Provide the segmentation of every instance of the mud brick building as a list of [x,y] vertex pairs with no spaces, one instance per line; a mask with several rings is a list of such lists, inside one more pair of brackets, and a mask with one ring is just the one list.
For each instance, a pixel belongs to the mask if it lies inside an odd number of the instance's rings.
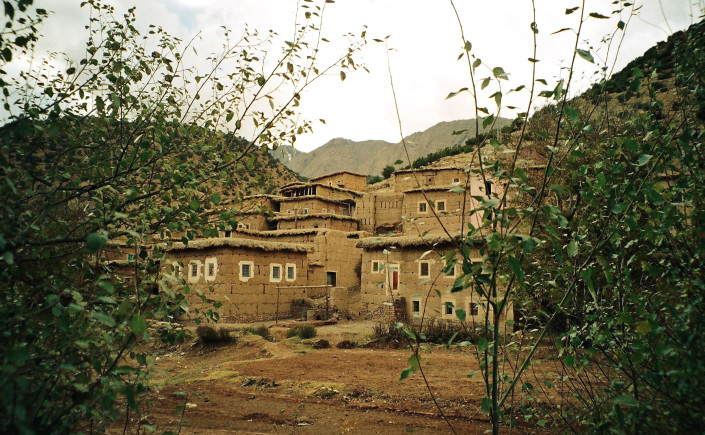
[[[199,294],[222,303],[221,316],[233,320],[260,320],[299,315],[295,308],[303,302],[325,298],[326,308],[350,316],[372,316],[393,304],[396,316],[410,318],[423,312],[427,318],[455,319],[455,309],[464,308],[470,321],[484,319],[486,306],[470,290],[448,293],[461,269],[459,264],[447,271],[444,257],[455,246],[447,234],[458,236],[469,223],[479,227],[483,216],[476,212],[476,197],[501,194],[491,179],[483,180],[471,171],[456,166],[397,171],[385,185],[366,186],[366,176],[344,171],[282,186],[275,195],[252,195],[232,207],[239,219],[236,228],[220,232],[219,236],[165,244],[166,254],[160,265],[164,276],[174,281],[188,284],[192,292],[190,303],[197,308],[202,304]],[[112,256],[111,261],[128,260]],[[511,317],[511,309],[501,318]],[[482,260],[476,251],[477,262]]]

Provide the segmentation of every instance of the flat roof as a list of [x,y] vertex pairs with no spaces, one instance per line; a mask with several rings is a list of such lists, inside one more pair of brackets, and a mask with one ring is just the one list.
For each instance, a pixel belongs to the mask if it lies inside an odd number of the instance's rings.
[[367,175],[362,174],[351,171],[345,170],[341,170],[343,171],[338,171],[323,175],[311,178],[310,179],[311,182],[325,178],[326,178],[337,175],[346,173],[349,174],[356,176],[367,178]]
[[350,216],[336,214],[326,213],[310,213],[308,214],[280,214],[270,218],[270,221],[280,221],[301,220],[313,218],[335,219],[340,220],[353,220],[357,221],[357,218]]
[[165,251],[176,251],[193,249],[194,250],[201,250],[210,248],[227,247],[252,249],[256,249],[266,251],[283,251],[302,252],[306,253],[314,251],[314,247],[310,244],[263,241],[259,240],[229,237],[223,238],[209,238],[199,239],[191,241],[186,244],[179,242],[169,246],[165,246]]

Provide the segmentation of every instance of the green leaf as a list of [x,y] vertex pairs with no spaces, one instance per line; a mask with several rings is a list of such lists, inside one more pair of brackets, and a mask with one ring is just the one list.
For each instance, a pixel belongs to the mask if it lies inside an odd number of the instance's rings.
[[593,13],[589,13],[589,16],[594,18],[601,19],[609,19],[609,17],[595,12],[591,12]]
[[636,78],[632,80],[630,84],[630,91],[634,93],[638,92],[640,90],[641,86],[641,80],[637,78]]
[[101,234],[95,233],[91,233],[87,236],[86,243],[88,248],[91,253],[95,253],[107,243],[107,238]]
[[95,319],[97,321],[109,327],[114,327],[115,325],[115,320],[110,316],[104,313],[96,311],[92,311],[94,312],[91,312],[91,317]]
[[481,402],[481,408],[483,413],[489,413],[492,407],[492,400],[488,397],[484,397]]
[[508,76],[507,74],[502,67],[494,67],[492,71],[495,78],[501,79],[508,80]]
[[633,397],[629,396],[625,396],[621,395],[623,396],[618,396],[613,399],[614,403],[631,407],[635,407],[639,405],[639,402]]
[[577,49],[576,51],[579,56],[585,60],[591,63],[594,63],[594,59],[589,50],[587,50]]
[[479,370],[474,370],[470,372],[467,375],[468,378],[471,378],[475,376],[479,373]]
[[571,241],[568,245],[567,250],[568,254],[571,258],[576,256],[578,252],[578,248],[577,243],[575,240],[571,240]]
[[637,163],[637,166],[643,166],[647,164],[653,156],[648,154],[645,154],[641,155]]
[[623,212],[626,208],[623,204],[615,203],[611,206],[611,209],[612,213],[617,214],[619,214]]
[[346,75],[344,71],[343,72],[341,69],[340,74],[341,81],[344,81],[346,79]]
[[129,325],[131,330],[135,335],[139,335],[143,333],[147,328],[147,324],[145,319],[139,314],[135,314],[130,320]]
[[200,207],[200,202],[196,199],[194,199],[190,201],[189,206],[193,211],[198,211]]
[[494,119],[494,115],[490,115],[483,120],[482,124],[483,128],[487,128],[489,125],[493,123]]
[[216,205],[218,205],[220,203],[221,199],[220,195],[217,193],[213,193],[211,196],[211,201]]
[[464,322],[466,318],[466,313],[464,309],[460,308],[459,308],[455,310],[456,317],[462,322]]
[[573,367],[575,364],[575,356],[569,355],[564,358],[564,362],[567,367]]
[[513,273],[517,278],[521,287],[523,288],[525,287],[523,270],[522,270],[520,262],[516,258],[511,255],[507,255],[507,259],[510,267]]
[[409,367],[403,370],[402,370],[399,381],[400,382],[407,378],[408,376],[412,374],[417,370],[413,369],[415,368]]
[[564,113],[569,120],[574,123],[578,121],[580,116],[580,113],[575,109],[570,106],[566,105],[564,108]]
[[571,14],[580,8],[578,7],[574,7],[572,8],[568,8],[565,10],[565,14],[567,15]]

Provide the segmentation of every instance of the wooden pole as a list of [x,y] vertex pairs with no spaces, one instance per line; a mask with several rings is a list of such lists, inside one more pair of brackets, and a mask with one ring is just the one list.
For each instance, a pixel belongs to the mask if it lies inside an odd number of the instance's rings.
[[278,324],[279,304],[279,301],[280,289],[277,285],[277,292],[276,305],[275,324]]

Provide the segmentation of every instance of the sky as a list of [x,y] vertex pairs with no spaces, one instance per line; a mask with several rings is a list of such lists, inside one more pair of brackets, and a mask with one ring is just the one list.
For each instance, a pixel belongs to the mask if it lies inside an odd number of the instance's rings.
[[[459,25],[450,2],[442,0],[338,0],[326,6],[322,32],[330,42],[326,47],[330,54],[344,50],[348,31],[359,36],[365,25],[368,43],[358,57],[370,72],[359,69],[342,81],[337,70],[318,81],[301,96],[300,116],[304,119],[325,119],[325,124],[316,121],[313,133],[300,136],[295,144],[298,150],[309,151],[338,136],[354,140],[380,139],[395,143],[400,140],[400,129],[391,88],[388,61],[396,94],[403,135],[425,130],[439,122],[474,117],[474,107],[469,92],[447,100],[448,93],[470,86],[467,62],[457,59],[463,48]],[[627,22],[626,32],[617,32],[606,62],[615,72],[656,43],[700,20],[704,0],[644,0],[635,2],[637,14],[629,20],[630,5],[620,14],[611,0],[586,0],[585,14],[595,12],[611,19],[590,18],[584,21],[577,47],[593,53],[596,65],[577,57],[571,88],[573,95],[599,78],[599,66],[604,65],[607,48],[604,38],[614,32],[620,19]],[[503,104],[522,108],[514,111],[503,108],[499,115],[512,118],[516,112],[527,110],[532,64],[526,59],[533,57],[532,2],[528,0],[496,0],[490,1],[454,0],[465,34],[472,45],[472,53],[483,62],[476,72],[479,79],[492,75],[491,68],[502,67],[508,74],[508,80],[502,80]],[[218,49],[222,41],[222,25],[237,33],[247,25],[262,31],[275,30],[284,37],[291,35],[298,3],[292,0],[106,0],[120,11],[137,5],[138,27],[156,23],[186,41],[201,32],[201,47]],[[577,29],[580,10],[566,16],[566,9],[581,5],[579,0],[535,0],[537,34],[536,77],[545,79],[551,90],[558,79],[566,79],[576,38],[574,30],[551,34],[563,28]],[[54,12],[40,30],[45,36],[39,46],[40,50],[58,50],[77,58],[83,51],[87,11],[78,7],[79,0],[54,0],[46,7]],[[493,100],[488,97],[499,89],[493,84],[477,94],[481,105],[495,112]],[[527,86],[522,92],[506,92],[521,85]],[[372,43],[373,38],[384,39],[388,44]],[[543,100],[539,98],[532,106],[541,106]],[[619,56],[613,59],[619,44]]]

